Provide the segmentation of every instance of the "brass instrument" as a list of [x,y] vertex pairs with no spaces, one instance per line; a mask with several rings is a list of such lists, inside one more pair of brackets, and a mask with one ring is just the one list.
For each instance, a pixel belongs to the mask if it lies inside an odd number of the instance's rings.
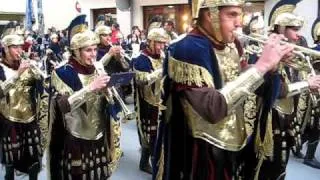
[[[320,99],[317,98],[317,95],[316,95],[311,92],[310,91],[310,95],[313,105],[316,106],[317,106],[320,100]],[[316,75],[316,72],[312,65],[310,60],[310,56],[306,56],[306,60],[309,66],[311,71],[311,75],[314,76]],[[318,96],[320,94],[320,90],[318,90],[317,92]]]
[[[310,66],[306,61],[302,61],[300,60],[305,60],[306,55],[310,55],[316,57],[320,57],[320,52],[301,46],[290,43],[284,41],[280,41],[281,44],[288,44],[294,47],[293,54],[295,54],[297,58],[294,58],[288,62],[281,62],[284,63],[290,67],[297,70],[310,71]],[[234,31],[236,32],[233,33],[239,37],[242,37],[248,40],[249,40],[263,44],[265,44],[267,40],[267,38],[262,35],[257,34],[247,35]],[[258,47],[257,45],[250,45],[244,49],[245,53],[252,54],[256,54],[259,56],[262,52],[262,47]]]
[[[109,102],[113,102],[113,98],[114,96],[119,103],[121,107],[124,114],[125,121],[126,120],[134,119],[136,115],[135,112],[130,111],[126,105],[123,101],[121,97],[118,93],[114,86],[110,87],[112,88],[107,88],[106,91],[106,97],[108,101]],[[105,71],[104,67],[101,61],[94,61],[94,63],[93,64],[99,75],[104,74],[108,74]]]
[[28,61],[30,64],[31,69],[38,75],[40,75],[43,79],[47,79],[49,76],[39,68],[35,60],[30,59],[28,58],[23,54],[21,55],[20,56],[21,60],[24,61]]
[[[310,71],[310,68],[306,61],[301,61],[301,59],[305,59],[305,55],[302,53],[298,51],[296,51],[295,55],[298,56],[289,61],[283,62],[281,60],[281,63],[285,63],[288,66],[294,69],[298,70],[302,70],[308,72]],[[256,45],[250,45],[244,48],[244,53],[247,54],[258,54],[256,55],[260,56],[262,52],[262,47],[260,47]]]
[[[282,44],[289,44],[294,47],[295,50],[293,52],[295,55],[299,57],[299,59],[305,60],[304,62],[299,60],[294,61],[290,62],[286,62],[286,66],[287,65],[297,70],[303,70],[311,73],[312,77],[313,76],[317,75],[311,63],[310,57],[320,57],[320,52],[315,50],[300,46],[290,43],[283,41],[279,42]],[[237,32],[233,32],[238,36],[240,36],[249,40],[251,40],[265,45],[267,38],[261,35],[257,34],[253,34],[253,36],[245,35],[241,33]],[[254,54],[258,54],[258,55],[262,53],[262,48],[255,45],[251,45],[244,49],[245,53]],[[310,94],[313,104],[317,104],[320,100],[316,96],[316,95],[311,92],[310,93]],[[317,94],[320,94],[320,93],[319,89]]]
[[[110,61],[112,57],[112,56],[109,55],[109,53],[106,53],[100,60],[104,66],[107,66]],[[124,51],[123,48],[120,52],[120,59],[125,58],[126,58],[131,61],[132,58],[127,55]],[[114,47],[112,44],[111,47]]]
[[[295,50],[294,49],[293,53],[299,56],[302,54],[300,53],[304,53],[308,55],[316,57],[320,57],[320,52],[315,50],[311,49],[301,46],[293,44],[288,42],[282,41],[279,42],[282,44],[287,44],[292,46]],[[267,37],[264,36],[259,34],[252,34],[252,36],[246,35],[237,31],[234,31],[234,34],[239,37],[242,37],[246,39],[254,41],[260,43],[265,44],[267,40]]]

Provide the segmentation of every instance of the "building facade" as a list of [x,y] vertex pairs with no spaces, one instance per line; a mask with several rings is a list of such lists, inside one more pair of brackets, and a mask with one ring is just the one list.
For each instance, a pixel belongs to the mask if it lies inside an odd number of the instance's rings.
[[[86,14],[90,28],[94,28],[96,19],[99,14],[108,14],[117,19],[121,29],[125,35],[130,33],[132,25],[136,25],[143,29],[146,23],[144,20],[144,12],[147,16],[151,16],[150,11],[153,7],[157,9],[159,13],[167,14],[167,11],[162,11],[168,6],[173,6],[174,12],[178,5],[187,5],[189,0],[164,0],[160,1],[152,0],[120,0],[116,2],[117,0],[67,0],[42,0],[43,8],[45,29],[52,27],[59,29],[63,29],[67,28],[71,20],[78,14]],[[0,8],[0,18],[6,14],[11,14],[1,20],[14,20],[7,17],[12,17],[12,14],[18,14],[21,22],[26,9],[26,0],[2,0]],[[130,7],[126,9],[120,9],[116,6],[124,6],[129,3]],[[34,13],[37,14],[36,1],[38,0],[33,0],[34,9]],[[148,7],[148,9],[144,11],[143,7]],[[77,3],[78,7],[75,7]],[[79,11],[79,5],[81,10]]]
[[[176,26],[176,30],[180,33],[184,32],[184,27],[191,22],[191,11],[187,0],[105,0],[42,0],[43,7],[45,30],[51,27],[55,27],[60,30],[67,28],[71,20],[78,14],[86,14],[89,26],[89,27],[93,29],[98,15],[102,14],[106,14],[111,16],[117,20],[124,35],[129,34],[133,25],[136,25],[142,29],[147,27],[148,21],[155,15],[162,15],[165,20],[168,19],[173,20]],[[26,8],[26,0],[2,0],[0,8],[0,29],[2,24],[4,24],[11,20],[23,21]],[[301,32],[307,39],[310,45],[313,44],[310,31],[313,20],[318,16],[318,0],[304,0],[297,4],[296,12],[305,18],[306,23]],[[245,9],[248,11],[256,11],[264,8],[265,19],[267,20],[271,9],[278,0],[252,0],[252,5]],[[33,0],[35,16],[37,13],[37,0]]]

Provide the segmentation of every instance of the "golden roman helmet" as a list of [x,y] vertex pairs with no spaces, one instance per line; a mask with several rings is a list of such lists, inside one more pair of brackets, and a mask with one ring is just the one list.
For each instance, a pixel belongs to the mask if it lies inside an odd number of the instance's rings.
[[219,9],[219,7],[228,6],[243,6],[245,2],[245,0],[192,0],[192,16],[195,20],[196,19],[198,18],[200,9],[205,8],[209,8],[210,11],[213,17],[213,26],[215,35],[214,36],[215,39],[218,43],[223,41],[220,29]]
[[192,17],[194,18],[198,18],[199,12],[201,8],[221,7],[222,6],[240,6],[244,5],[245,1],[246,0],[192,0]]
[[89,30],[84,30],[86,31],[80,32],[78,33],[73,36],[71,40],[70,47],[71,50],[75,50],[89,46],[94,45],[99,43],[99,39],[95,33]]
[[311,32],[312,34],[313,40],[316,42],[320,40],[319,38],[320,36],[320,17],[318,17],[314,22],[312,26]]
[[112,32],[110,27],[103,25],[99,25],[101,26],[97,26],[96,30],[95,28],[95,33],[99,36],[103,34],[107,34],[105,35],[109,34],[113,33]]
[[288,13],[283,13],[278,15],[275,20],[274,25],[278,25],[282,27],[294,26],[295,27],[302,27],[304,23],[304,21],[302,17],[294,14],[292,13],[290,13],[286,12]]
[[68,28],[70,43],[70,48],[71,50],[75,50],[92,45],[98,44],[99,43],[99,39],[95,33],[89,30],[86,24],[85,17],[86,19],[86,15],[80,15],[71,21],[71,22]]
[[155,53],[155,45],[154,47],[155,42],[161,42],[165,43],[169,42],[169,38],[170,40],[168,33],[162,28],[152,28],[154,29],[150,29],[147,36],[148,42],[148,46],[151,52],[151,53]]
[[80,49],[83,48],[93,45],[95,45],[99,43],[99,39],[97,35],[92,31],[88,30],[88,28],[85,20],[86,16],[87,15],[80,15],[78,16],[72,20],[68,28],[68,31],[70,43],[70,48],[73,52],[75,57],[74,58],[81,64],[83,64],[81,59],[80,56]]
[[2,38],[2,42],[1,40],[3,46],[8,47],[14,45],[23,45],[24,43],[24,41],[22,37],[16,34],[9,34],[11,35],[7,35]]
[[[1,42],[4,48],[4,52],[7,53],[8,53],[10,45],[11,46],[17,46],[21,45],[21,47],[24,43],[24,40],[22,36],[18,35],[16,31],[17,30],[16,27],[9,25],[8,27],[2,35],[2,39]],[[10,26],[12,27],[9,27]]]
[[23,37],[18,35],[17,33],[18,27],[15,23],[16,22],[9,22],[6,26],[6,27],[2,35],[2,39],[1,42],[4,47],[5,47],[5,51],[7,51],[7,49],[9,46],[16,45],[22,45],[24,44],[24,40]]
[[284,13],[293,13],[297,5],[301,0],[281,0],[271,9],[268,22],[270,29],[270,30],[274,30],[274,28],[275,22],[278,16]]
[[163,28],[155,28],[151,29],[148,33],[147,39],[151,41],[166,42],[170,41],[169,40],[169,36]]

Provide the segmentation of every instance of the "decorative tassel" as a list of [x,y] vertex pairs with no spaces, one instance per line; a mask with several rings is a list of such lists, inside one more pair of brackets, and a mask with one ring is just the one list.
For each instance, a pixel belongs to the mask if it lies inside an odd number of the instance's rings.
[[190,85],[195,85],[199,87],[207,86],[210,87],[214,87],[212,75],[208,72],[208,70],[200,66],[193,64],[191,64],[177,60],[170,56],[168,70],[169,77],[173,79],[176,82],[185,84]]

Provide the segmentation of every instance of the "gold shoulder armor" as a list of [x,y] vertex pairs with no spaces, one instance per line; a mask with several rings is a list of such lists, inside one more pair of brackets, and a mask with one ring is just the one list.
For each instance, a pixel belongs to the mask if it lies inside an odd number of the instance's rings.
[[64,83],[62,79],[60,79],[58,75],[57,75],[55,71],[53,71],[51,77],[51,82],[52,86],[56,89],[55,90],[64,95],[67,94],[71,95],[71,94],[75,93],[74,92],[68,85]]

